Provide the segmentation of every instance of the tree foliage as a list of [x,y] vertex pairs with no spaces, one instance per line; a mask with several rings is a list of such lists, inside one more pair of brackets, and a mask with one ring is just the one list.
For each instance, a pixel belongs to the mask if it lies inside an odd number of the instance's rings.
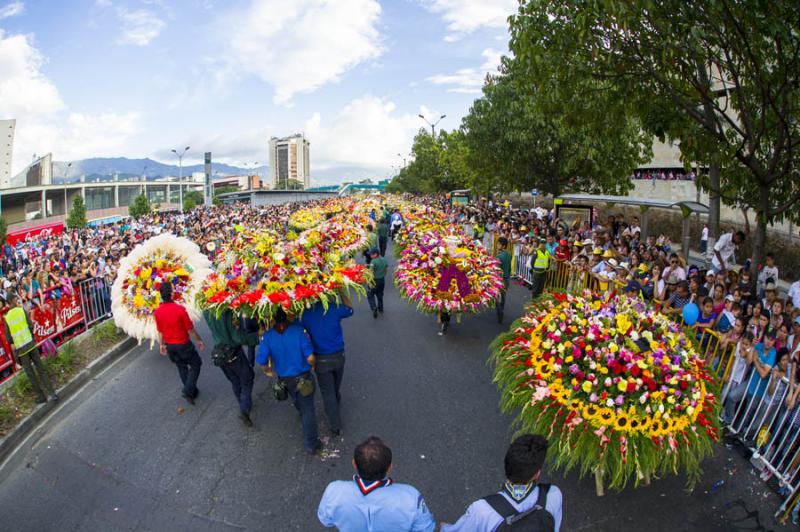
[[701,4],[671,0],[615,0],[587,3],[581,0],[533,0],[522,3],[518,15],[511,18],[511,51],[532,77],[547,72],[553,81],[553,93],[564,99],[575,93],[574,78],[588,79],[609,88],[609,92],[636,112],[647,132],[678,140],[686,166],[695,163],[721,168],[720,181],[701,179],[699,183],[713,194],[720,194],[725,203],[754,210],[758,216],[754,249],[754,264],[760,262],[768,224],[788,218],[800,222],[800,179],[797,168],[800,133],[797,118],[800,107],[800,5],[792,1],[710,0]]
[[7,222],[4,216],[0,216],[0,245],[6,244],[5,243],[7,235],[7,231],[8,227]]
[[80,193],[74,197],[72,206],[66,219],[66,226],[71,229],[81,229],[85,227],[87,223],[86,209],[83,197]]
[[129,207],[129,215],[133,218],[138,220],[140,218],[147,215],[151,213],[151,207],[150,203],[148,199],[145,195],[141,194],[134,198],[134,200]]

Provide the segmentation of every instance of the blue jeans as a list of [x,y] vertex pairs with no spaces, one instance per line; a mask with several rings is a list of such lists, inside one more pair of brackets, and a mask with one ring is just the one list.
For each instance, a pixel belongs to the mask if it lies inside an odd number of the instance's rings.
[[186,344],[167,344],[166,347],[169,358],[177,367],[183,386],[182,392],[183,396],[191,398],[196,398],[198,391],[196,384],[199,377],[202,361],[193,344],[190,342]]
[[301,416],[302,427],[303,431],[304,447],[307,451],[314,451],[320,446],[314,402],[314,393],[307,397],[299,393],[296,386],[296,380],[293,379],[286,382],[287,389],[290,397]]
[[254,372],[241,346],[235,360],[221,367],[221,369],[226,377],[231,383],[234,395],[239,403],[240,411],[248,415],[252,407],[252,393],[254,378]]
[[317,355],[316,367],[315,370],[322,398],[325,411],[331,430],[337,431],[341,429],[341,419],[339,405],[341,399],[340,390],[344,369],[345,361],[344,352],[327,355]]

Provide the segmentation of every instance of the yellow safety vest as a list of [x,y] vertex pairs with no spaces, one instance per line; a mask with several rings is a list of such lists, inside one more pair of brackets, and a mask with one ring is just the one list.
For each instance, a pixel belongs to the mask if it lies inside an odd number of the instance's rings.
[[549,260],[549,254],[546,250],[542,250],[536,249],[536,258],[533,267],[538,270],[543,270],[548,268]]
[[[6,312],[5,319],[10,336],[11,335],[15,349],[19,349],[33,342],[33,336],[28,326],[24,310],[20,307],[16,307]],[[19,353],[20,355],[25,353]]]

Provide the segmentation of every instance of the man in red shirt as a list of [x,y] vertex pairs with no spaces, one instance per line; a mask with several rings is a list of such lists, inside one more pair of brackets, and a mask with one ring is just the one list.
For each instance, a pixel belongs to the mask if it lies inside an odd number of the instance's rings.
[[201,351],[205,348],[203,341],[195,330],[192,322],[185,308],[172,301],[173,288],[171,283],[163,283],[160,288],[162,304],[153,312],[159,334],[160,352],[162,356],[168,356],[177,367],[183,386],[182,394],[190,404],[195,404],[195,399],[199,392],[196,385],[199,375],[202,361],[194,345],[189,338],[192,337]]

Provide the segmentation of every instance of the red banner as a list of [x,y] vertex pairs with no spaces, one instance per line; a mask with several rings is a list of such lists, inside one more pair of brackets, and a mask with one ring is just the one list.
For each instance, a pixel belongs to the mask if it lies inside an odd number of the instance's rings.
[[12,364],[13,360],[10,347],[6,339],[5,328],[5,321],[3,318],[4,314],[0,314],[0,370],[4,369]]
[[81,322],[84,318],[81,306],[80,295],[76,293],[69,295],[62,294],[59,300],[55,300],[45,297],[44,305],[35,306],[29,314],[32,323],[34,338],[37,344],[74,326]]
[[60,304],[58,313],[60,325],[62,329],[67,329],[79,323],[83,320],[83,315],[80,302],[80,296],[76,293],[68,295],[62,293],[59,303]]
[[41,238],[45,238],[50,236],[63,234],[64,226],[63,222],[56,222],[52,223],[25,229],[9,232],[5,241],[11,245],[15,245],[20,242],[27,242]]
[[48,301],[43,305],[38,305],[33,308],[29,315],[32,323],[34,338],[37,344],[56,334],[58,328],[57,325],[55,307],[53,302]]

